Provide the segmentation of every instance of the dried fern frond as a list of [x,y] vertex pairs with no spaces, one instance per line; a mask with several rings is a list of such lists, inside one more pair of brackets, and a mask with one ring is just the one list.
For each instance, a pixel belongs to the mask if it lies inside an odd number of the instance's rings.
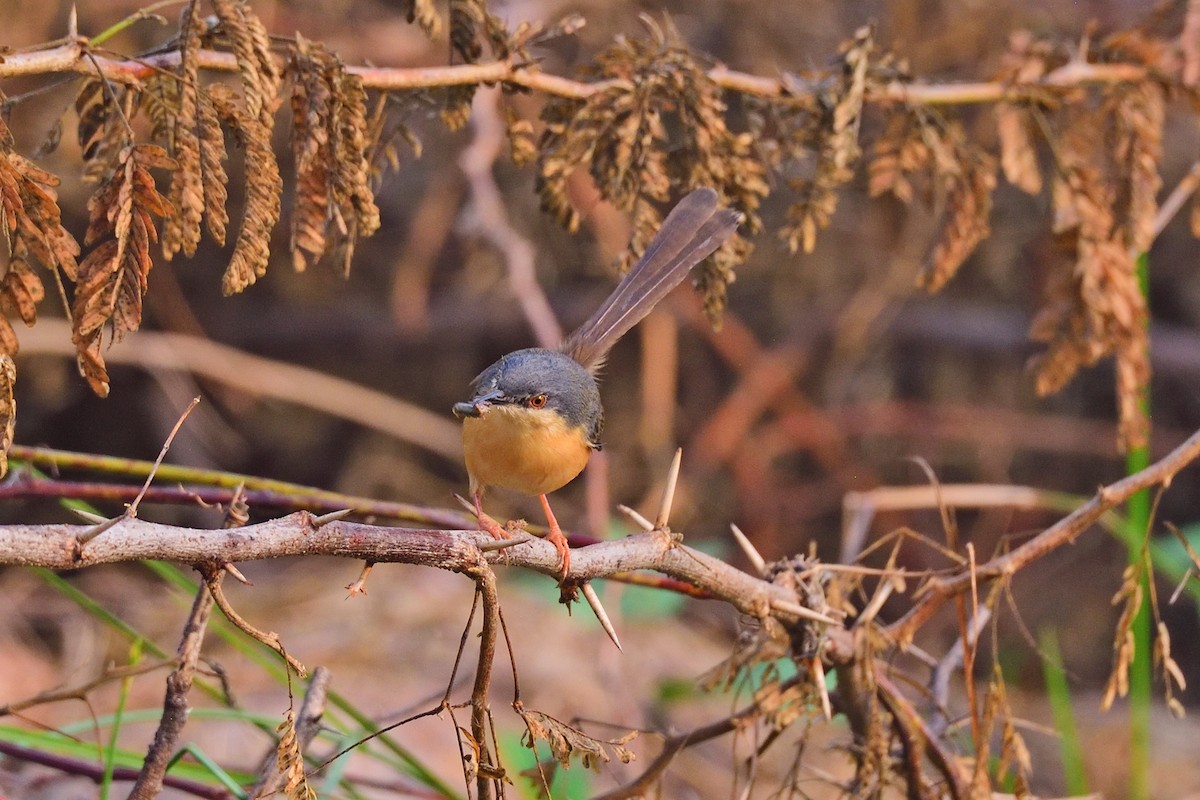
[[8,454],[13,441],[16,416],[16,401],[14,396],[16,379],[16,366],[11,356],[5,353],[0,355],[0,477],[4,477],[7,473],[8,467]]
[[8,252],[6,268],[0,283],[0,307],[6,316],[0,317],[0,354],[11,357],[18,352],[19,342],[7,315],[15,315],[27,325],[33,325],[37,318],[37,307],[45,295],[44,285],[34,269],[33,261],[52,271],[60,269],[66,278],[74,280],[77,275],[77,258],[81,249],[75,239],[62,225],[61,212],[54,189],[60,180],[12,150],[12,136],[6,123],[0,117],[0,226]]
[[980,243],[990,235],[989,219],[992,207],[992,195],[996,185],[996,164],[994,159],[980,149],[969,144],[959,125],[951,125],[944,141],[954,156],[950,167],[943,166],[939,178],[945,189],[945,210],[940,234],[929,260],[918,279],[918,283],[929,292],[937,292],[948,282]]
[[248,118],[257,119],[268,127],[278,105],[281,76],[271,52],[269,33],[246,0],[211,0],[216,14],[232,43],[233,51],[236,56],[243,89],[243,100]]
[[100,183],[115,166],[116,156],[132,142],[133,135],[130,122],[140,105],[142,86],[112,83],[103,78],[89,78],[84,80],[76,96],[75,107],[78,118],[77,137],[85,161],[83,177],[87,183]]
[[170,202],[158,192],[150,168],[174,169],[175,165],[163,149],[153,144],[127,145],[118,156],[118,165],[88,201],[90,219],[84,245],[98,244],[79,264],[73,309],[73,335],[81,372],[98,395],[105,396],[108,390],[108,378],[101,350],[104,328],[110,329],[113,338],[118,339],[140,327],[143,300],[152,263],[148,247],[159,238],[153,219],[170,214]]
[[[189,257],[193,255],[200,241],[202,221],[205,209],[205,189],[201,153],[198,53],[205,26],[197,11],[197,2],[193,0],[182,14],[179,49],[180,59],[178,79],[157,78],[155,84],[170,88],[161,92],[163,107],[167,112],[163,125],[167,130],[167,149],[179,166],[173,173],[168,195],[174,211],[164,222],[162,240],[163,256],[169,260],[180,250]],[[152,87],[147,94],[156,94]]]
[[789,179],[789,183],[801,198],[789,207],[786,221],[779,233],[791,252],[813,252],[817,231],[827,227],[837,206],[837,190],[854,176],[854,165],[860,160],[859,132],[872,60],[877,57],[872,27],[865,26],[856,31],[854,38],[840,45],[841,64],[833,70],[832,80],[822,90],[817,107],[806,104],[813,111],[793,135],[799,137],[798,146],[814,154],[817,161],[810,177]]
[[1080,369],[1109,354],[1116,357],[1119,430],[1119,443],[1122,448],[1136,447],[1147,440],[1149,424],[1141,399],[1150,375],[1147,344],[1147,307],[1139,282],[1131,238],[1135,233],[1130,202],[1120,203],[1119,196],[1134,197],[1131,181],[1147,179],[1144,175],[1134,178],[1128,159],[1117,156],[1134,148],[1129,137],[1118,137],[1114,143],[1097,136],[1095,132],[1117,128],[1111,110],[1122,108],[1124,103],[1108,101],[1094,108],[1074,108],[1068,117],[1058,150],[1060,175],[1054,184],[1055,230],[1066,238],[1075,263],[1065,264],[1051,277],[1047,300],[1031,325],[1030,338],[1049,344],[1047,350],[1033,361],[1039,394],[1055,393]]
[[208,93],[218,118],[231,129],[245,150],[245,176],[246,194],[243,218],[230,260],[222,279],[222,289],[226,296],[240,292],[265,274],[269,263],[271,234],[281,215],[282,180],[271,142],[271,126],[262,119],[250,116],[237,92],[221,83],[210,87]]
[[291,247],[294,267],[300,272],[330,250],[337,250],[343,273],[347,274],[358,237],[371,235],[379,228],[379,214],[370,185],[371,168],[367,158],[372,146],[367,134],[366,97],[359,79],[346,71],[343,63],[325,48],[297,37],[286,72],[292,85],[293,149],[296,164],[297,184],[292,217]]
[[434,0],[400,0],[400,12],[405,13],[409,23],[415,22],[430,39],[436,38],[441,32],[442,20],[437,11]]
[[[769,189],[765,177],[766,166],[754,151],[752,135],[734,133],[727,125],[721,91],[674,33],[652,25],[648,40],[622,39],[599,56],[593,72],[608,83],[583,101],[553,98],[542,112],[546,127],[541,137],[537,184],[542,206],[570,230],[577,230],[581,218],[568,199],[567,181],[577,169],[588,169],[603,196],[633,217],[631,248],[624,261],[627,267],[647,245],[661,222],[659,204],[667,201],[674,190],[703,185],[715,187],[724,199],[746,214],[746,230],[755,232],[760,226],[757,208]],[[704,291],[706,310],[715,321],[724,307],[726,286],[734,279],[733,267],[747,256],[750,245],[737,235],[702,266],[697,281]]]
[[483,54],[486,45],[493,58],[500,60],[507,58],[510,53],[510,33],[500,18],[490,13],[485,0],[449,0],[450,43],[453,51],[468,63],[476,63]]

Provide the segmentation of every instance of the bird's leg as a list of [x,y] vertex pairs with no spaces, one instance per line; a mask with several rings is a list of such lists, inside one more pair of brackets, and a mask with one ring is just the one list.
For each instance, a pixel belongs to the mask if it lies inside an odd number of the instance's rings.
[[489,534],[495,539],[505,539],[510,538],[509,533],[492,518],[482,511],[482,491],[475,491],[473,495],[474,504],[478,522],[481,530]]
[[560,527],[550,507],[546,495],[542,493],[539,497],[549,525],[549,532],[545,539],[553,544],[561,557],[560,580],[565,580],[570,568],[570,552],[567,540]]

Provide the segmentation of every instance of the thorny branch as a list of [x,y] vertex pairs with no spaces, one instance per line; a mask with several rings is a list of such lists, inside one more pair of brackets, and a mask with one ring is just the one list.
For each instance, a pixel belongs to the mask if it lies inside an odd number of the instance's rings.
[[906,616],[889,626],[888,633],[901,642],[911,642],[916,632],[945,602],[970,590],[974,581],[983,582],[1012,576],[1029,564],[1077,538],[1108,511],[1120,505],[1137,492],[1155,486],[1168,486],[1175,475],[1200,455],[1200,432],[1196,432],[1178,447],[1153,465],[1120,481],[1100,489],[1092,499],[1035,537],[1010,552],[977,566],[973,572],[965,571],[948,578],[932,577],[922,589],[923,594],[917,604]]
[[199,586],[178,650],[178,666],[167,678],[167,691],[164,699],[163,713],[139,775],[129,796],[138,800],[152,800],[161,792],[167,767],[177,748],[177,743],[187,720],[189,708],[188,698],[213,603],[212,596],[206,583]]

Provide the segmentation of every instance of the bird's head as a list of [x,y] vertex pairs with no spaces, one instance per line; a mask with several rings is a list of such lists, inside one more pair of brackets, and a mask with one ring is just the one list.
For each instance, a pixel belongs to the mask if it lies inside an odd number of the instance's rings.
[[557,414],[572,428],[583,428],[592,447],[598,449],[602,424],[602,410],[596,381],[587,369],[564,353],[538,348],[530,348],[509,353],[482,372],[472,383],[473,395],[471,400],[454,404],[453,411],[458,418],[481,417],[499,407],[535,414]]

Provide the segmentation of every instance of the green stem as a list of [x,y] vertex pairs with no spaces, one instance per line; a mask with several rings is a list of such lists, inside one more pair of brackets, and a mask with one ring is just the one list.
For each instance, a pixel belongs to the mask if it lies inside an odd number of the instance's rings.
[[[1143,601],[1134,620],[1133,629],[1135,648],[1130,670],[1130,775],[1129,796],[1131,800],[1149,800],[1150,742],[1150,718],[1152,699],[1151,624],[1149,602],[1149,570],[1142,570]],[[1130,497],[1127,506],[1128,510],[1126,543],[1129,563],[1135,566],[1144,562],[1144,540],[1150,528],[1151,498],[1149,490],[1144,490]],[[1145,469],[1150,463],[1149,444],[1130,449],[1126,459],[1126,474],[1130,475]],[[1138,278],[1143,297],[1148,302],[1148,254],[1142,253],[1137,260]],[[1150,418],[1150,397],[1148,384],[1142,387],[1139,402],[1148,421]]]

